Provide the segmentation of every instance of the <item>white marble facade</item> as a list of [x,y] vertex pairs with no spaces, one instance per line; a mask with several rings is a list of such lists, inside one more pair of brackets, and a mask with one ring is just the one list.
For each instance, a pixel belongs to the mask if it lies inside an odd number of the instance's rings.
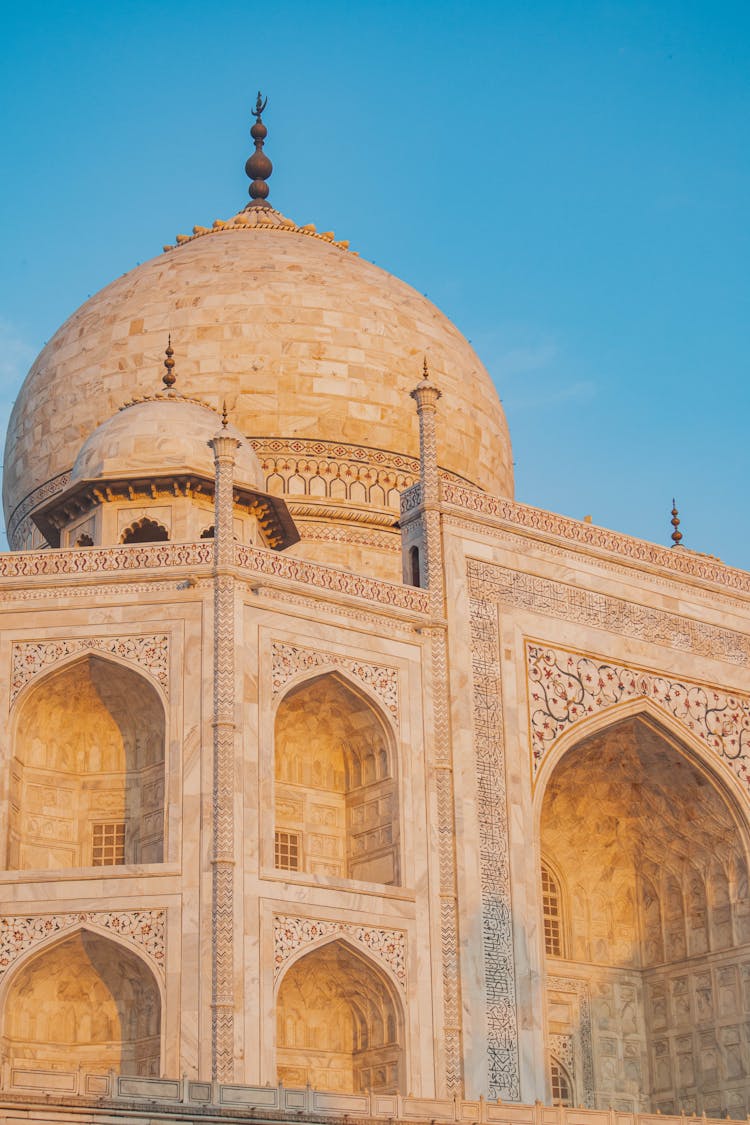
[[[750,576],[682,548],[669,550],[514,503],[506,422],[482,365],[454,327],[408,287],[348,253],[344,244],[260,208],[195,233],[91,300],[53,339],[32,371],[11,422],[6,453],[6,517],[14,550],[0,557],[0,706],[0,1074],[5,1094],[88,1094],[162,1078],[177,1089],[279,1088],[370,1100],[376,1115],[407,1095],[425,1107],[452,1098],[745,1117],[750,1109],[750,753]],[[176,387],[159,390],[159,355],[171,330],[178,358]],[[80,400],[72,417],[62,390],[72,383]],[[213,409],[226,391],[230,425]]]

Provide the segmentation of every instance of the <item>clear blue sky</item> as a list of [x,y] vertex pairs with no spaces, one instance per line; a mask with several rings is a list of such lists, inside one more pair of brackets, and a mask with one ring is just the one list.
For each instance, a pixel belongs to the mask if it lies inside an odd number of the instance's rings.
[[271,199],[287,215],[350,239],[354,249],[428,294],[470,338],[497,383],[509,419],[516,463],[517,499],[650,539],[668,543],[671,496],[677,495],[687,545],[750,570],[750,439],[750,4],[717,0],[663,2],[320,3],[6,3],[0,52],[3,164],[0,191],[3,257],[0,284],[0,409],[3,425],[21,378],[39,348],[86,297],[190,228],[232,214],[246,202],[249,111],[258,87],[269,94],[267,151],[275,163]]

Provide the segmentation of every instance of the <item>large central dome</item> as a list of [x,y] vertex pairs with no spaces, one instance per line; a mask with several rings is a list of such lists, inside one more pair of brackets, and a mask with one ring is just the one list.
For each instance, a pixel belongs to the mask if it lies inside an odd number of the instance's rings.
[[[197,227],[158,257],[139,266],[92,297],[64,324],[37,358],[20,392],[10,422],[5,454],[4,507],[12,547],[29,546],[34,511],[63,487],[84,441],[126,401],[157,390],[161,355],[169,332],[178,356],[179,391],[218,407],[226,400],[232,422],[261,452],[317,454],[327,459],[318,485],[291,481],[272,466],[268,470],[269,488],[311,495],[313,504],[350,502],[345,465],[356,463],[362,489],[354,502],[392,510],[399,490],[412,480],[419,448],[417,419],[409,393],[419,380],[426,355],[431,377],[443,392],[438,419],[438,455],[442,471],[495,494],[512,496],[512,457],[505,416],[489,376],[466,339],[434,305],[406,284],[348,251],[348,244],[290,221],[265,203],[266,184],[257,179],[250,190],[255,202],[228,222],[216,221],[211,228]],[[379,478],[374,502],[367,487],[385,465],[392,470],[390,478]],[[378,518],[382,527],[395,525],[387,513]]]

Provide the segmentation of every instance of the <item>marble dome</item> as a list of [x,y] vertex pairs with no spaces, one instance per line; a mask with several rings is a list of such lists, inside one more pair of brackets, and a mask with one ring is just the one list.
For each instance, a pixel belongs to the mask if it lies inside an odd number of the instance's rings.
[[61,327],[36,359],[16,400],[6,440],[3,499],[12,542],[14,525],[65,483],[84,442],[127,400],[154,393],[160,383],[161,359],[169,331],[177,358],[178,392],[205,400],[219,409],[225,399],[233,422],[244,435],[263,438],[310,439],[417,457],[419,448],[417,419],[409,393],[420,378],[423,356],[427,356],[432,377],[442,390],[438,426],[440,464],[444,470],[496,495],[513,495],[512,450],[503,410],[491,379],[467,340],[429,300],[384,270],[358,257],[329,234],[298,226],[269,207],[200,229],[108,285],[79,308]]
[[[147,478],[174,473],[192,473],[213,481],[215,471],[213,450],[208,443],[223,427],[216,411],[202,403],[176,395],[163,394],[128,404],[94,430],[84,443],[75,461],[70,476],[70,485],[78,482],[143,476]],[[240,442],[236,455],[234,477],[237,485],[264,490],[263,474],[256,455],[236,427],[228,425],[222,432]]]

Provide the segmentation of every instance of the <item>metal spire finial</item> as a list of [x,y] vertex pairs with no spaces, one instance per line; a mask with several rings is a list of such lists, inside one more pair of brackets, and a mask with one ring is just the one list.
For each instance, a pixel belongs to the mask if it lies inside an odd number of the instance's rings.
[[678,517],[678,510],[676,506],[675,500],[673,497],[671,514],[672,516],[671,523],[674,529],[671,536],[673,542],[672,546],[676,547],[681,545],[681,541],[683,537],[682,533],[678,529],[680,524],[680,520]]
[[228,414],[227,409],[226,400],[224,400],[222,410],[222,428],[226,429],[228,425]]
[[423,360],[423,379],[428,381],[429,377],[429,371],[427,357],[425,353]]
[[251,198],[250,207],[269,207],[267,200],[269,189],[265,181],[269,178],[273,170],[272,163],[263,150],[264,141],[267,136],[267,129],[262,120],[262,114],[266,109],[268,98],[263,98],[259,90],[257,97],[256,106],[252,113],[256,120],[251,128],[250,132],[255,144],[255,151],[248,159],[245,166],[246,173],[252,182],[248,190]]
[[171,345],[171,332],[168,337],[168,345],[165,351],[165,358],[163,362],[165,369],[165,373],[162,377],[163,382],[168,391],[172,389],[176,381],[176,376],[174,373],[175,362],[174,358],[174,351]]

